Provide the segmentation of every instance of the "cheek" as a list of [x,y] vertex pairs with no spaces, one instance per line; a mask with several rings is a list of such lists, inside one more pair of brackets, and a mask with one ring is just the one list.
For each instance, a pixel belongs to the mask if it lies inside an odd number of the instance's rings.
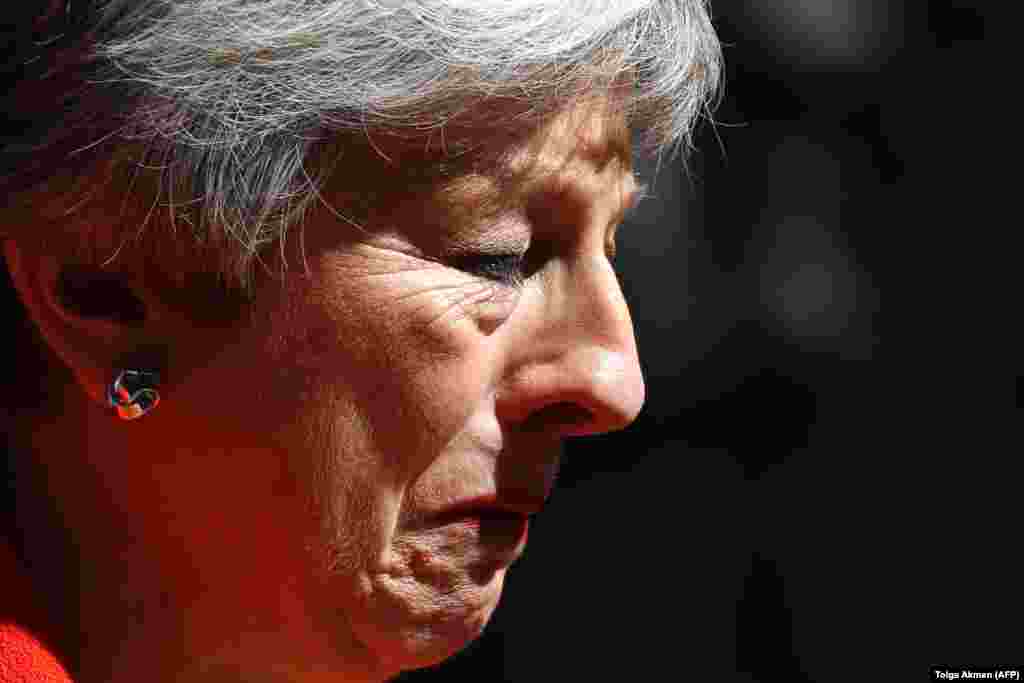
[[469,321],[445,314],[445,297],[432,293],[410,296],[414,283],[392,280],[388,286],[371,286],[365,281],[346,281],[340,272],[329,271],[323,278],[286,283],[277,306],[264,322],[262,358],[256,366],[265,367],[273,409],[266,409],[268,424],[277,424],[273,438],[288,457],[297,477],[311,486],[333,556],[330,561],[352,568],[369,558],[378,557],[403,492],[465,425],[488,391],[491,359],[485,339]]
[[328,269],[320,295],[314,297],[312,324],[301,325],[304,331],[297,345],[307,347],[296,354],[310,361],[304,366],[356,404],[368,429],[395,465],[437,453],[465,422],[492,383],[494,356],[488,337],[480,332],[470,307],[458,303],[468,296],[468,289],[449,286],[453,278],[428,270],[411,268],[372,278],[353,279],[343,268]]

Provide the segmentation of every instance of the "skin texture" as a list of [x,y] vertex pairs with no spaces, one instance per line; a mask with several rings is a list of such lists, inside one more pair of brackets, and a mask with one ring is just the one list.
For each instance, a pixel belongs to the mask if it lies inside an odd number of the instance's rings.
[[[394,168],[375,155],[342,161],[323,197],[330,206],[346,206],[348,187],[386,188],[364,212],[366,231],[356,230],[326,210],[311,214],[301,237],[286,244],[287,276],[261,280],[252,313],[231,324],[212,324],[151,285],[134,279],[124,283],[145,306],[145,321],[129,325],[116,316],[80,315],[56,295],[60,260],[9,241],[4,250],[13,280],[43,338],[78,380],[65,388],[63,414],[31,429],[50,493],[78,548],[62,581],[76,585],[78,621],[54,635],[78,681],[373,681],[442,661],[479,636],[498,603],[510,558],[497,558],[471,526],[437,526],[435,514],[457,500],[485,494],[537,503],[551,493],[563,438],[622,429],[637,416],[645,396],[630,316],[608,256],[615,227],[631,186],[630,160],[612,157],[626,133],[622,119],[607,124],[577,108],[502,149],[516,172],[503,178],[477,170],[416,187],[387,181]],[[102,390],[124,353],[149,345],[166,354],[160,406],[139,421],[121,422],[102,404]],[[499,283],[459,268],[455,251],[523,252],[528,247],[528,278],[521,286]],[[380,151],[405,168],[416,162],[382,142]]]

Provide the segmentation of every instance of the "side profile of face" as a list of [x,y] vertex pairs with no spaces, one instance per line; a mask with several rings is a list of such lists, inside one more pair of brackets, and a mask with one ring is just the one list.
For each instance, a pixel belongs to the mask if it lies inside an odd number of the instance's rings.
[[[421,190],[388,189],[364,232],[321,210],[283,253],[290,266],[285,278],[260,281],[254,318],[228,332],[152,307],[152,331],[174,341],[161,406],[140,420],[124,424],[96,409],[82,438],[91,484],[81,483],[96,523],[83,522],[83,574],[82,623],[135,606],[134,640],[158,638],[169,662],[175,653],[213,680],[320,680],[315,674],[347,672],[347,680],[377,680],[442,661],[480,635],[499,601],[507,569],[526,547],[524,527],[498,522],[452,521],[444,512],[456,503],[487,496],[525,512],[537,512],[553,488],[563,438],[624,428],[637,416],[645,396],[630,316],[609,257],[614,230],[635,186],[629,163],[601,163],[616,132],[600,120],[576,130],[560,118],[551,122],[537,162],[523,178],[529,190],[520,209],[479,217],[474,212],[508,187],[488,175],[470,174]],[[342,161],[323,198],[344,213],[343,186],[368,170]],[[106,675],[134,667],[130,638]]]

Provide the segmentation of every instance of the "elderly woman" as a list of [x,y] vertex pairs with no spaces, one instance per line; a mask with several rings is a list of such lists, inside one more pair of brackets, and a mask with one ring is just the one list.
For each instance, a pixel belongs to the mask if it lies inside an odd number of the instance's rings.
[[631,322],[612,264],[616,226],[642,193],[632,171],[632,130],[643,132],[642,154],[680,151],[717,90],[721,53],[703,0],[58,0],[42,4],[25,0],[17,5],[5,74],[7,134],[1,147],[5,268],[24,314],[26,334],[38,344],[40,362],[20,355],[9,436],[16,513],[8,525],[0,671],[63,671],[76,681],[379,681],[444,660],[479,636],[497,604],[509,565],[524,551],[528,522],[550,495],[563,438],[622,429],[637,416],[645,396]]

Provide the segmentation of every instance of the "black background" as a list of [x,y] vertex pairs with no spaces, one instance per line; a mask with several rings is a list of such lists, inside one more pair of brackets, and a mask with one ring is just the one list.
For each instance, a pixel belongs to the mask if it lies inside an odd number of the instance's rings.
[[[926,681],[930,664],[1009,663],[1022,660],[1019,479],[1011,469],[1021,446],[998,429],[1014,412],[1017,369],[990,371],[985,363],[1010,336],[992,330],[992,321],[1013,321],[1013,306],[995,306],[1000,242],[984,238],[994,193],[980,150],[1000,152],[1005,126],[985,108],[993,67],[981,57],[987,20],[964,2],[890,3],[877,0],[736,0],[712,3],[727,65],[726,95],[714,125],[702,124],[688,166],[663,167],[642,210],[620,231],[618,265],[632,310],[647,387],[647,404],[634,425],[621,433],[571,440],[556,490],[546,510],[532,523],[526,555],[508,572],[502,601],[483,637],[439,667],[405,674],[399,680],[558,681],[562,680],[851,681]],[[651,159],[636,161],[643,174],[653,179]]]

